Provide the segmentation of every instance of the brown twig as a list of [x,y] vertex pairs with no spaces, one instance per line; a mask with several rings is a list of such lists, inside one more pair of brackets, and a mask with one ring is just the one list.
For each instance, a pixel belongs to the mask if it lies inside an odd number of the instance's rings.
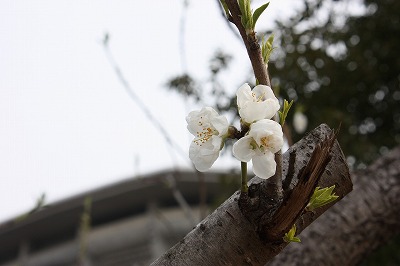
[[267,69],[265,65],[262,57],[261,48],[255,35],[255,33],[247,36],[246,31],[241,22],[240,14],[241,14],[237,0],[226,0],[226,3],[230,11],[231,15],[229,19],[238,29],[244,43],[246,47],[252,66],[255,76],[259,83],[264,85],[271,86],[271,85]]
[[[229,20],[237,27],[245,45],[256,78],[260,85],[261,84],[266,85],[271,87],[271,84],[267,68],[262,56],[262,51],[257,39],[255,32],[247,34],[245,29],[241,21],[241,12],[237,0],[226,0],[226,3],[230,11],[230,15]],[[270,181],[276,185],[276,191],[278,194],[282,194],[282,154],[280,151],[275,154],[275,160],[277,165],[276,172],[274,176],[270,178]]]

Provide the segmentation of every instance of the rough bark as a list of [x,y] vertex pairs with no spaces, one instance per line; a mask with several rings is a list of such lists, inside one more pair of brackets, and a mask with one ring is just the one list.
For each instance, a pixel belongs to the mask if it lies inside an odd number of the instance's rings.
[[300,236],[302,240],[302,244],[291,244],[285,249],[267,265],[356,265],[369,253],[386,242],[392,237],[400,232],[400,145],[364,170],[356,172],[352,175],[354,183],[354,190],[344,199],[324,213],[318,220],[307,228]]
[[[191,231],[185,238],[152,264],[153,266],[160,265],[263,265],[282,250],[288,244],[282,241],[269,242],[260,237],[258,225],[247,219],[240,209],[238,204],[239,192],[237,192]],[[286,177],[283,186],[285,195],[289,195],[292,190],[300,183],[298,178],[309,163],[316,146],[333,133],[326,125],[322,125],[294,145],[283,156],[283,172]],[[341,199],[351,190],[352,186],[348,170],[343,154],[338,143],[334,143],[331,153],[331,158],[322,175],[319,179],[318,186],[325,187],[336,184],[335,192]],[[263,194],[261,190],[266,182],[254,177],[249,183],[249,194],[252,199],[259,200],[270,207],[260,206],[251,211],[254,212],[263,209],[261,216],[268,216],[265,210],[270,211],[270,216],[281,206],[281,202],[276,202],[273,195]],[[325,206],[313,212],[302,213],[296,223],[299,233],[330,206]],[[273,221],[265,226],[274,226]]]

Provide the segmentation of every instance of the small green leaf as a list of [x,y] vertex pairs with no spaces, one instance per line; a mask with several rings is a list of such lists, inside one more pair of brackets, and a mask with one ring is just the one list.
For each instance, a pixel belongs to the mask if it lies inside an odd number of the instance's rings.
[[291,242],[295,242],[300,243],[301,242],[300,238],[296,237],[293,237],[291,240]]
[[294,224],[290,230],[288,231],[290,232],[285,233],[284,237],[283,238],[284,241],[288,243],[293,242],[297,242],[297,243],[301,242],[300,238],[296,237],[295,236],[296,232],[297,228],[296,230],[296,225]]
[[257,21],[260,16],[265,10],[269,5],[271,3],[269,2],[261,6],[255,10],[252,17],[253,17],[253,22],[252,27],[254,30]]
[[283,126],[285,122],[287,115],[293,103],[293,99],[290,103],[286,100],[284,100],[284,103],[283,110],[278,112],[279,113],[280,121],[281,126]]
[[337,200],[338,196],[333,192],[335,185],[333,185],[333,186],[321,189],[320,187],[316,187],[311,197],[309,202],[306,207],[306,211],[312,211],[318,208],[328,204],[336,200]]
[[274,35],[272,33],[267,40],[266,42],[262,41],[262,47],[261,45],[262,50],[262,54],[263,60],[265,64],[268,64],[269,59],[272,52],[275,48],[273,46]]
[[239,7],[242,14],[242,15],[245,14],[245,0],[238,0]]
[[253,22],[253,17],[251,11],[250,0],[238,0],[239,7],[241,12],[241,22],[246,31],[246,32],[250,32],[254,29],[252,28]]

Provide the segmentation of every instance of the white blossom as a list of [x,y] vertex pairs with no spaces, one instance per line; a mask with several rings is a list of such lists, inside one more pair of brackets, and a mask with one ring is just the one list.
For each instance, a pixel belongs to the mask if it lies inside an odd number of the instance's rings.
[[224,116],[220,115],[211,107],[204,107],[199,111],[191,111],[186,118],[188,131],[195,136],[194,140],[191,143],[189,150],[189,156],[198,171],[207,171],[216,160],[223,145],[223,140],[227,133],[229,124],[227,120]]
[[239,115],[245,122],[249,124],[262,119],[271,119],[276,113],[280,108],[279,101],[275,96],[272,90],[269,86],[263,85],[256,85],[252,91],[250,86],[246,83],[240,87],[237,92],[237,103],[239,110]]
[[278,152],[283,147],[283,134],[281,125],[274,121],[267,119],[262,119],[250,125],[250,129],[247,135],[237,141],[233,146],[233,155],[239,160],[245,162],[252,160],[254,174],[261,178],[267,179],[275,174],[276,170],[276,163],[274,157],[274,153]]

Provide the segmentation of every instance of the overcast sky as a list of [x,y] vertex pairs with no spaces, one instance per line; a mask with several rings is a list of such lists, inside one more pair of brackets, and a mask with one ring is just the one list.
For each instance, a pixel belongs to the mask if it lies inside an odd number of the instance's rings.
[[[167,91],[164,85],[167,79],[182,72],[179,42],[183,0],[125,1],[86,1],[54,0],[42,1],[2,0],[0,7],[0,222],[30,209],[43,192],[50,202],[137,175],[176,167],[190,168],[189,160],[171,151],[159,131],[155,128],[125,91],[107,60],[101,41],[107,31],[110,35],[110,49],[136,94],[148,107],[182,149],[187,151],[191,138],[187,133],[185,119],[187,112],[200,107],[183,101],[181,97]],[[232,94],[249,69],[247,55],[241,43],[237,40],[221,18],[215,1],[191,0],[187,10],[184,36],[187,70],[198,77],[205,78],[209,59],[217,47],[235,55],[231,78],[227,81]],[[272,18],[293,11],[294,0],[273,0],[267,11],[269,15],[261,18],[257,24],[262,28],[272,24]],[[212,169],[223,169],[223,164],[220,160]]]

